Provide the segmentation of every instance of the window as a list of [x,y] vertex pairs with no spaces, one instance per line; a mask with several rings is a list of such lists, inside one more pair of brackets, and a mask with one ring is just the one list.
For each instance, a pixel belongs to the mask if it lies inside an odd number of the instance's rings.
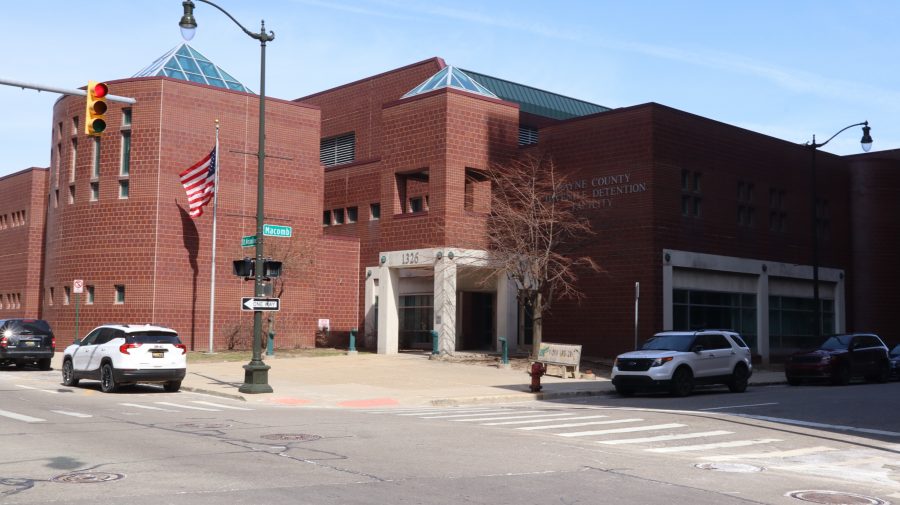
[[99,182],[91,182],[90,185],[90,200],[93,201],[97,201],[99,198]]
[[[79,120],[78,116],[74,116],[72,119],[72,130],[71,134],[73,135],[77,135],[78,134],[78,130]],[[61,122],[60,124],[60,129],[61,127]]]
[[741,334],[749,342],[751,349],[755,346],[757,330],[756,317],[756,295],[744,293],[673,289],[673,330],[701,330],[711,328],[729,328]]
[[68,199],[68,203],[70,204],[74,204],[75,200],[75,185],[73,184],[69,186]]
[[73,138],[71,141],[71,155],[69,177],[69,182],[74,182],[75,180],[76,165],[77,157],[77,139]]
[[346,209],[347,217],[347,223],[354,223],[358,221],[358,207],[349,207]]
[[747,182],[739,181],[737,189],[737,199],[738,203],[737,210],[737,225],[744,227],[754,227],[755,208],[752,203],[753,197],[753,192],[754,184]]
[[52,306],[53,304],[54,306],[54,289],[53,287],[49,287],[48,298],[48,304]]
[[[769,296],[770,351],[773,356],[784,356],[803,349],[814,348],[822,342],[820,337],[816,336],[815,313],[815,303],[813,298],[805,298],[782,296]],[[834,333],[835,325],[834,301],[820,297],[820,307],[821,327],[824,334]]]
[[401,348],[420,347],[431,346],[430,330],[432,329],[434,317],[433,312],[433,294],[419,294],[417,295],[399,295],[398,314],[398,330]]
[[682,216],[700,217],[701,213],[702,196],[700,195],[701,183],[701,174],[698,172],[692,172],[688,170],[682,170],[681,173],[682,198],[681,203]]
[[355,159],[355,133],[352,132],[321,140],[320,143],[320,162],[325,166],[333,166],[353,162]]
[[529,126],[521,125],[520,124],[519,129],[518,144],[521,146],[526,145],[537,144],[539,139],[538,134],[537,128]]
[[344,224],[344,219],[345,215],[344,213],[344,209],[334,209],[332,212],[333,219],[333,223],[336,225]]
[[122,140],[121,156],[120,171],[120,175],[126,176],[130,174],[130,162],[131,140],[131,130],[125,130],[121,132]]
[[125,285],[115,285],[115,304],[123,304],[125,301]]
[[372,220],[376,220],[380,219],[380,203],[371,203],[370,206],[370,219]]
[[828,200],[826,199],[818,198],[816,204],[816,217],[817,235],[819,240],[828,240],[830,237],[830,213]]
[[131,126],[132,122],[132,108],[122,108],[122,126],[125,127]]
[[129,198],[129,180],[125,179],[119,181],[119,199],[125,199]]
[[424,211],[423,205],[423,201],[422,197],[414,197],[409,199],[409,212],[413,213],[422,212]]
[[323,226],[329,226],[332,224],[331,217],[331,212],[330,210],[327,210],[323,211]]
[[65,286],[64,289],[64,305],[70,305],[71,289],[69,286]]
[[54,192],[53,201],[53,207],[56,208],[58,207],[59,199],[59,190],[55,188]]
[[85,303],[88,304],[93,304],[94,302],[94,296],[95,292],[94,287],[93,285],[86,285],[85,288],[85,296],[86,298]]
[[780,233],[786,231],[786,214],[784,210],[785,195],[785,191],[774,188],[770,189],[769,202],[769,216],[770,214],[769,225],[770,231],[778,232]]
[[100,157],[101,137],[93,137],[92,169],[91,176],[94,179],[98,178],[100,173]]

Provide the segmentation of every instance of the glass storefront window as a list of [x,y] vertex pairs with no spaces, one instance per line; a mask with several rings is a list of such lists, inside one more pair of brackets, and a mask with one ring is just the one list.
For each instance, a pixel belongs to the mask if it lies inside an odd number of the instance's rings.
[[[815,336],[815,307],[813,298],[804,298],[780,296],[769,296],[769,305],[770,346],[772,356],[782,357],[798,351],[816,347],[821,343],[822,338]],[[834,300],[820,299],[823,334],[830,334],[834,332],[835,325],[834,308]]]
[[751,349],[755,352],[757,347],[756,306],[756,294],[750,294],[707,291],[675,289],[673,293],[673,330],[729,329],[739,332]]
[[417,294],[415,295],[400,295],[399,300],[398,313],[399,319],[399,343],[401,348],[431,348],[431,331],[433,327],[433,294]]

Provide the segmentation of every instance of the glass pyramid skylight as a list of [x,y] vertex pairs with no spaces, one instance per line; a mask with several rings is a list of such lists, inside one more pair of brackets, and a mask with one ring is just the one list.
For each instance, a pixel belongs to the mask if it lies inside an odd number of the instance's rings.
[[476,94],[492,98],[499,98],[495,94],[480,84],[462,71],[452,66],[447,66],[419,85],[400,98],[405,98],[422,94],[438,89],[449,87]]
[[238,91],[247,92],[252,92],[238,81],[186,43],[182,43],[160,57],[147,67],[137,73],[132,77],[163,76],[205,84]]

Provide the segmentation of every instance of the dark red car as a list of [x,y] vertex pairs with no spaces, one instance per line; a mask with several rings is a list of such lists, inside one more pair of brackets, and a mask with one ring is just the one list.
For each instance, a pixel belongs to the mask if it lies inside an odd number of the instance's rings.
[[791,355],[785,364],[785,374],[789,385],[798,385],[805,379],[829,379],[833,384],[846,385],[852,378],[860,377],[873,382],[885,382],[889,380],[891,371],[888,348],[879,336],[872,334],[849,334],[829,337],[818,349]]

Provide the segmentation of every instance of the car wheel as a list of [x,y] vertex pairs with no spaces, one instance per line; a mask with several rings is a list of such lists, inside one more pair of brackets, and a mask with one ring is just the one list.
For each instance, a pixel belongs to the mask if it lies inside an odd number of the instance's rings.
[[731,392],[742,393],[746,391],[749,379],[749,371],[745,365],[740,364],[736,366],[728,383],[728,387]]
[[63,385],[68,386],[77,386],[79,382],[79,379],[75,378],[73,365],[71,360],[65,360],[62,367]]
[[683,367],[676,370],[672,378],[670,389],[670,391],[674,396],[683,397],[690,395],[694,387],[694,381],[692,373],[689,368]]
[[789,376],[786,377],[787,383],[791,386],[798,386],[802,384],[802,380],[798,378]]
[[49,358],[45,358],[38,361],[38,365],[39,369],[43,371],[47,371],[51,370],[51,359]]
[[115,380],[113,372],[114,372],[113,366],[109,363],[102,364],[100,376],[101,390],[105,393],[112,393],[116,391],[118,387],[118,385]]
[[832,378],[832,383],[836,385],[846,385],[850,383],[851,377],[851,373],[849,365],[840,365],[833,373]]
[[163,387],[166,392],[176,392],[180,389],[182,381],[178,380],[174,381],[169,381],[165,383]]
[[621,396],[625,397],[629,397],[634,396],[635,392],[636,392],[635,389],[629,387],[619,386],[615,386],[615,389],[617,393]]

